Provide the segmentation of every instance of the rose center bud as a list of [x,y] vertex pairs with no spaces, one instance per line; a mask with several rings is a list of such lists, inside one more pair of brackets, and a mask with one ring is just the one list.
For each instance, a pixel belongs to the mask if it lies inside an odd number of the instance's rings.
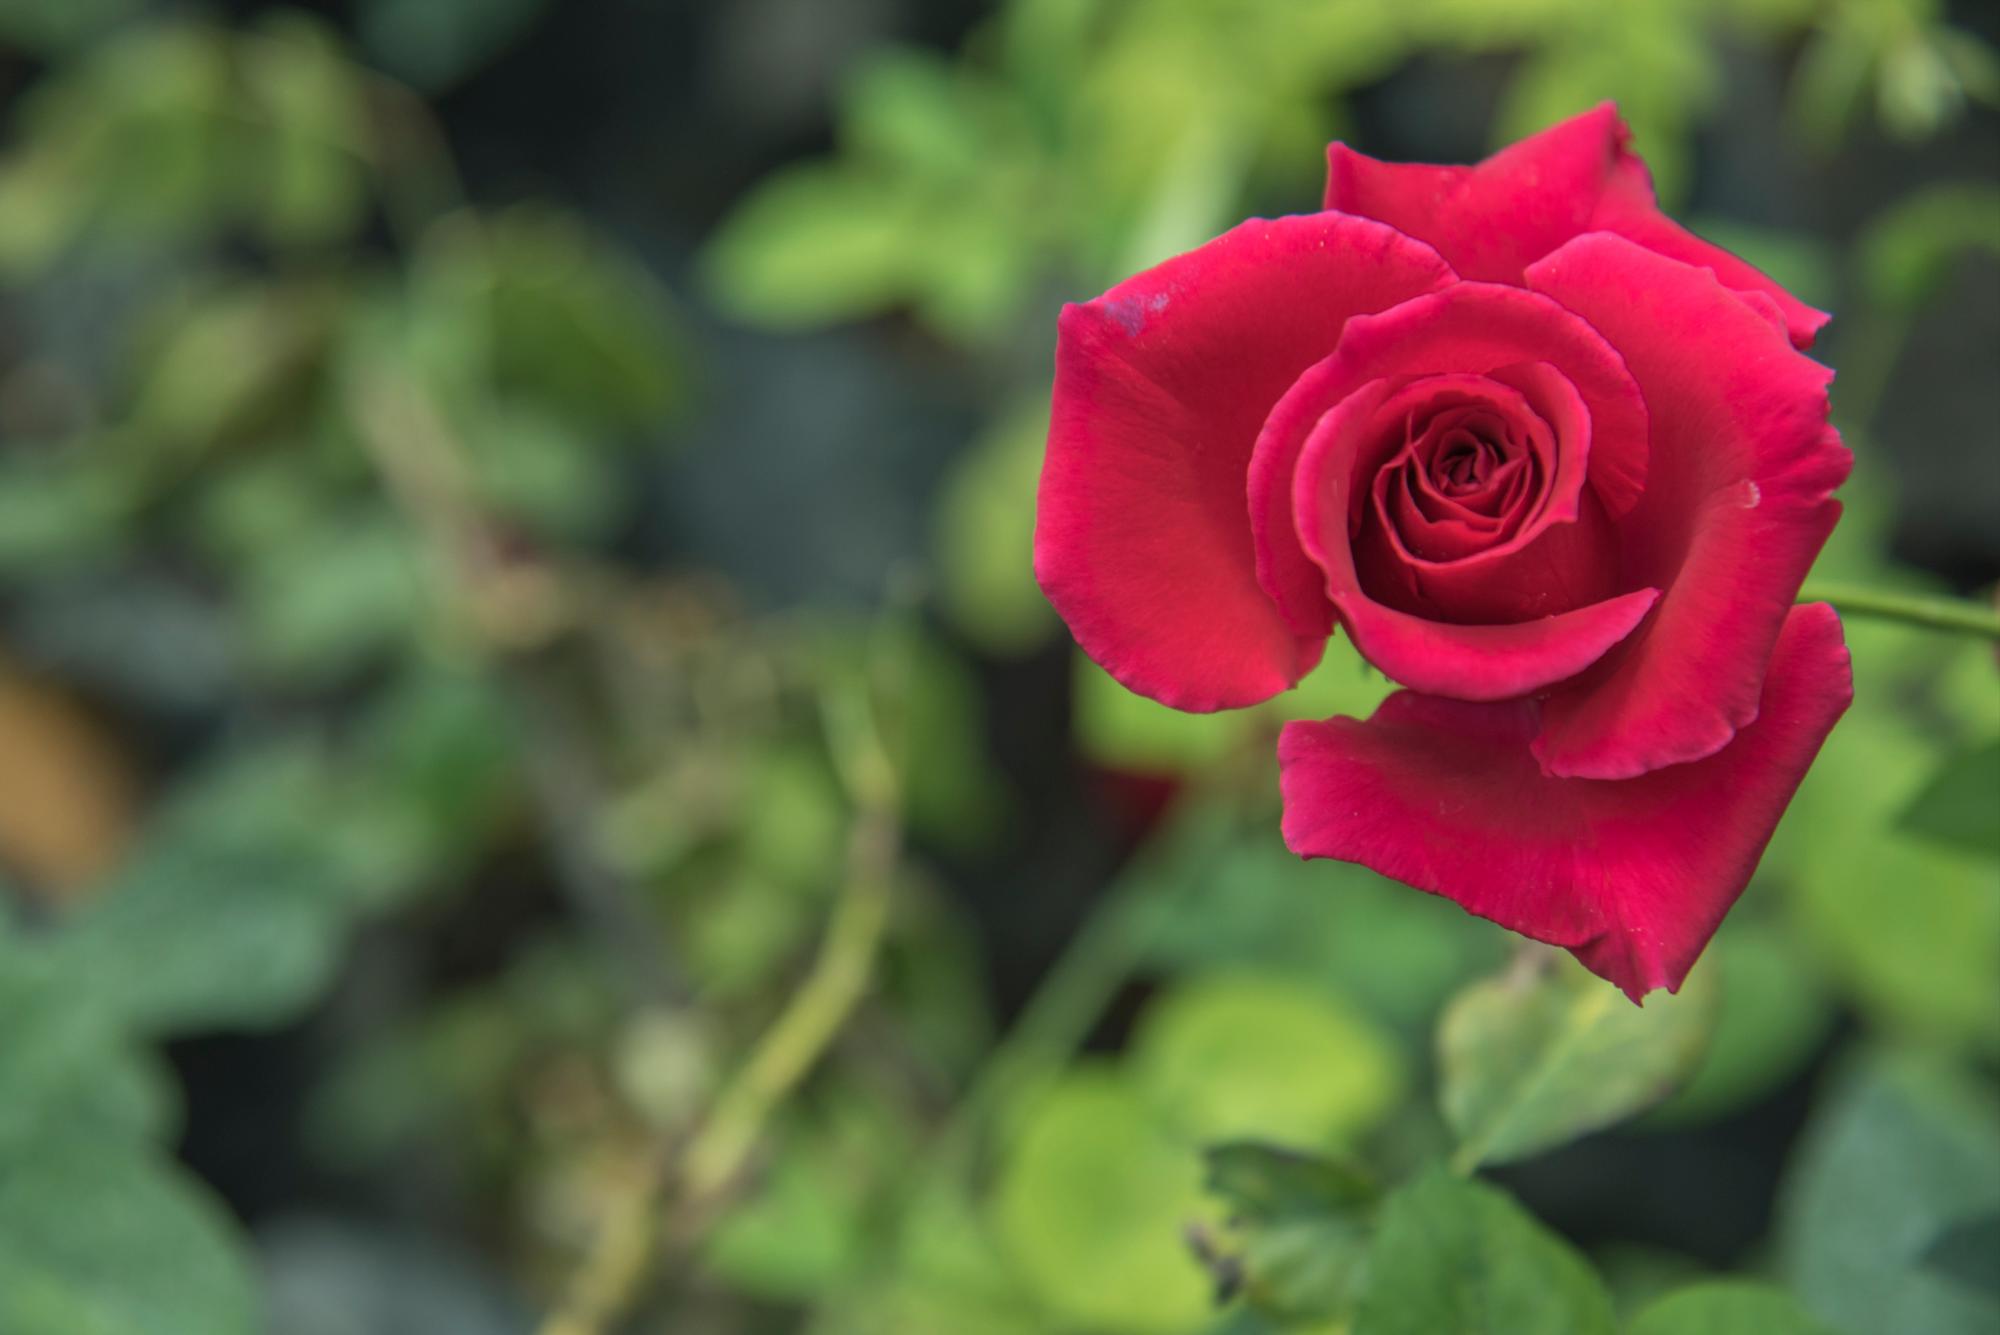
[[1618,560],[1614,531],[1583,480],[1591,426],[1580,402],[1552,367],[1506,367],[1489,374],[1417,377],[1382,406],[1361,459],[1366,488],[1356,487],[1352,535],[1363,590],[1381,603],[1427,618],[1471,624],[1509,623],[1555,614],[1604,598],[1615,589]]
[[1459,496],[1482,489],[1495,464],[1498,453],[1493,443],[1470,433],[1460,431],[1447,441],[1445,450],[1432,467],[1433,482],[1449,494]]

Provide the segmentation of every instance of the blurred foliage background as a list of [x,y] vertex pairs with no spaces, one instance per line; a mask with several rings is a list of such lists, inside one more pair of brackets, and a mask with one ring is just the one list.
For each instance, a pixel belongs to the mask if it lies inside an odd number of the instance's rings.
[[1992,643],[1849,619],[1859,691],[1751,887],[1681,996],[1636,1009],[1453,908],[1350,867],[1297,863],[1278,842],[1272,739],[1283,718],[1366,712],[1388,687],[1340,651],[1297,693],[1244,715],[1186,718],[1126,695],[1074,654],[1028,574],[1055,308],[1256,213],[1314,208],[1329,137],[1386,157],[1461,161],[1609,96],[1620,100],[1671,209],[1838,315],[1820,347],[1858,468],[1824,576],[1973,595],[2000,576],[2000,459],[1990,396],[2000,354],[2000,12],[1967,0],[333,0],[307,5],[0,0],[0,1335],[1037,1334],[1516,1331],[1978,1333],[2000,1319],[2000,686]]

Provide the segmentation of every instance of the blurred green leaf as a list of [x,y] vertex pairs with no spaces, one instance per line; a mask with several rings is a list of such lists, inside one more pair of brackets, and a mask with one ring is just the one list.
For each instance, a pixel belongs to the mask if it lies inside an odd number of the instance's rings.
[[679,952],[709,1004],[746,997],[771,982],[778,971],[805,952],[821,922],[823,897],[806,894],[798,886],[786,885],[746,868],[719,884],[686,919],[680,933]]
[[823,1323],[827,1335],[998,1335],[1047,1335],[1051,1320],[1009,1265],[993,1235],[967,1195],[954,1182],[938,1177],[920,1182],[894,1222],[898,1249],[891,1281],[862,1284],[828,1312]]
[[1859,241],[1859,268],[1870,300],[1886,309],[1908,311],[1921,306],[1946,284],[1959,257],[1968,250],[1981,250],[2000,257],[2000,185],[1966,182],[1929,185],[1911,193],[1871,220]]
[[104,452],[74,445],[57,452],[17,447],[0,454],[0,576],[15,578],[46,576],[53,570],[103,558],[117,552],[129,540],[126,528],[142,488],[130,461],[106,457]]
[[603,538],[630,509],[631,489],[575,420],[520,404],[494,408],[466,422],[465,437],[479,498],[495,516],[518,523],[543,542],[554,544],[577,543]]
[[54,1134],[37,1141],[32,1153],[9,1156],[8,1170],[0,1176],[0,1329],[11,1335],[251,1335],[259,1326],[251,1271],[234,1229],[221,1208],[185,1174],[137,1148],[109,1146],[97,1138]]
[[1938,22],[1936,5],[1895,0],[1846,0],[1830,5],[1825,20],[1815,26],[1793,79],[1792,111],[1809,135],[1824,149],[1838,142],[1871,90],[1878,120],[1895,136],[1914,139],[1932,135],[1961,113],[1968,97],[1991,101],[2000,78],[1991,49],[1971,33]]
[[1038,399],[1004,415],[955,460],[935,507],[935,540],[942,602],[952,622],[985,651],[1008,655],[1020,655],[1046,642],[1058,622],[1032,574],[1036,491],[1047,428],[1047,402]]
[[1928,1247],[1922,1257],[1925,1266],[1972,1289],[2000,1299],[2000,1211],[1959,1222],[1947,1227]]
[[[1835,729],[1797,795],[1774,843],[1797,922],[1827,968],[1877,1023],[1991,1049],[2000,1045],[2000,1009],[1993,1006],[1993,980],[2000,975],[2000,897],[1994,894],[1992,861],[1956,849],[1899,835],[1894,821],[1913,801],[1936,763],[1933,744],[1889,711],[1858,707]],[[1856,651],[1857,698],[1894,689],[1894,676],[1876,656],[1867,635],[1849,632]]]
[[1934,1335],[1991,1331],[2000,1316],[2000,1298],[1964,1286],[1922,1263],[1924,1257],[1954,1225],[2000,1209],[2000,1113],[1988,1090],[1935,1063],[1877,1058],[1846,1072],[1822,1098],[1790,1165],[1780,1196],[1776,1227],[1780,1272],[1816,1315],[1839,1328],[1856,1332],[1921,1331]]
[[1809,1314],[1790,1294],[1771,1285],[1744,1280],[1705,1281],[1679,1290],[1645,1308],[1632,1322],[1627,1335],[1834,1335],[1834,1331]]
[[1205,1154],[1208,1188],[1229,1205],[1246,1300],[1259,1311],[1286,1318],[1339,1317],[1346,1313],[1366,1255],[1368,1236],[1367,1208],[1378,1198],[1378,1189],[1353,1165],[1260,1142],[1238,1141],[1210,1147]]
[[1196,1142],[1253,1137],[1313,1147],[1351,1143],[1388,1114],[1401,1095],[1405,1078],[1400,1054],[1386,1034],[1321,988],[1278,978],[1241,973],[1199,978],[1179,984],[1149,1006],[1134,1037],[1130,1060],[1133,1079],[1167,1122]]
[[355,23],[361,40],[376,63],[426,92],[440,92],[489,62],[528,32],[544,7],[544,0],[362,0]]
[[967,68],[956,68],[933,53],[919,49],[890,47],[874,50],[856,66],[841,95],[841,135],[845,149],[864,160],[903,172],[937,178],[973,178],[987,166],[996,121],[1003,113],[996,90]]
[[1433,1169],[1391,1195],[1384,1205],[1376,1238],[1369,1252],[1365,1285],[1352,1326],[1353,1335],[1434,1335],[1447,1331],[1504,1331],[1511,1335],[1612,1335],[1611,1300],[1580,1255],[1497,1189]]
[[313,17],[282,10],[267,17],[254,34],[237,41],[236,70],[242,89],[241,111],[262,121],[258,147],[249,157],[256,182],[251,207],[267,237],[279,247],[320,245],[349,238],[365,219],[368,202],[369,108],[363,83],[367,72],[345,59],[336,34]]
[[1078,651],[1073,661],[1073,725],[1080,750],[1089,758],[1109,768],[1147,773],[1192,773],[1211,769],[1224,757],[1263,733],[1274,735],[1286,720],[1324,718],[1339,714],[1366,718],[1395,687],[1361,659],[1346,637],[1338,636],[1328,642],[1322,660],[1296,687],[1253,709],[1197,714],[1174,710],[1127,689]]
[[1706,974],[1697,970],[1679,995],[1655,993],[1641,1009],[1608,984],[1565,960],[1544,969],[1522,969],[1473,985],[1453,1001],[1440,1022],[1438,1043],[1444,1113],[1461,1144],[1455,1161],[1466,1166],[1523,1158],[1623,1119],[1663,1098],[1698,1060],[1714,1024],[1715,996]]
[[1296,858],[1265,830],[1218,861],[1164,882],[1140,907],[1147,925],[1140,934],[1153,961],[1178,968],[1244,967],[1274,972],[1342,991],[1375,1016],[1408,1031],[1426,1028],[1444,998],[1466,979],[1502,962],[1502,936],[1448,902],[1413,890],[1356,865]]
[[93,995],[78,996],[59,962],[48,958],[43,940],[26,936],[18,941],[0,940],[0,1157],[11,1163],[35,1150],[49,1134],[75,1135],[109,1147],[160,1138],[168,1132],[177,1112],[175,1095],[162,1070],[133,1047],[115,1023],[115,1010]]
[[749,1196],[717,1225],[704,1244],[703,1263],[735,1288],[769,1299],[800,1301],[830,1291],[858,1273],[867,1258],[867,1191],[886,1186],[879,1171],[887,1166],[881,1151],[896,1132],[878,1125],[873,1145],[856,1143],[853,1135],[842,1137],[836,1128],[795,1124],[783,1138],[772,1163]]
[[39,0],[0,0],[0,41],[42,53],[56,53],[70,50],[98,37],[142,8],[143,0],[72,0],[68,3],[52,5]]
[[325,340],[334,297],[328,289],[243,283],[201,292],[169,304],[149,321],[159,334],[145,356],[127,419],[142,443],[157,441],[184,455],[268,428],[305,392]]
[[1083,1066],[1069,1070],[1023,1113],[1002,1167],[992,1203],[995,1232],[1037,1296],[1068,1323],[1144,1332],[1181,1332],[1199,1321],[1209,1304],[1208,1283],[1182,1241],[1185,1227],[1205,1214],[1195,1158],[1165,1134],[1138,1093],[1110,1071]]
[[1590,1257],[1592,1263],[1611,1293],[1615,1310],[1620,1314],[1621,1326],[1640,1312],[1679,1289],[1708,1281],[1712,1276],[1707,1266],[1682,1252],[1638,1243],[1620,1242],[1593,1247]]
[[1224,713],[1202,714],[1183,713],[1128,690],[1079,651],[1073,656],[1073,721],[1078,747],[1086,757],[1109,768],[1147,773],[1179,773],[1210,770],[1238,744],[1246,715]]
[[1904,811],[1898,828],[1909,834],[1989,856],[2000,856],[2000,739],[1948,757]]
[[817,749],[800,745],[780,745],[765,750],[751,761],[742,804],[741,848],[745,864],[783,884],[803,890],[824,892],[841,876],[849,816],[839,784]]
[[878,311],[909,295],[912,250],[927,217],[919,201],[897,183],[866,179],[843,167],[811,164],[789,168],[766,179],[732,211],[708,242],[704,268],[708,291],[724,312],[742,321],[780,328],[806,328]]
[[905,816],[912,830],[938,845],[960,852],[990,847],[1006,811],[1008,799],[995,774],[986,743],[985,701],[968,667],[939,640],[912,627],[895,632],[903,640],[887,651],[895,661],[879,684],[878,717],[900,772]]
[[1375,1184],[1351,1164],[1262,1141],[1238,1140],[1211,1145],[1204,1153],[1208,1190],[1221,1197],[1238,1217],[1268,1220],[1303,1214],[1344,1213],[1374,1200],[1379,1193]]
[[61,969],[89,990],[94,1002],[137,1032],[167,1036],[222,1026],[263,1026],[285,1021],[320,991],[338,962],[359,894],[317,836],[316,818],[327,812],[316,776],[295,752],[252,752],[185,784],[175,805],[153,825],[122,871],[50,944]]
[[664,290],[644,267],[563,213],[543,208],[517,207],[491,218],[483,233],[484,292],[488,300],[494,372],[503,391],[530,396],[570,421],[628,430],[656,424],[679,392],[683,349],[673,327]]
[[404,642],[417,630],[428,608],[421,557],[413,538],[388,511],[371,507],[324,519],[260,565],[247,570],[239,623],[253,661],[266,671],[309,684],[333,683]]
[[339,761],[341,829],[331,841],[363,879],[388,883],[367,892],[371,902],[386,891],[422,884],[463,869],[463,863],[487,847],[520,794],[519,723],[506,696],[492,679],[458,665],[424,661],[378,688]]

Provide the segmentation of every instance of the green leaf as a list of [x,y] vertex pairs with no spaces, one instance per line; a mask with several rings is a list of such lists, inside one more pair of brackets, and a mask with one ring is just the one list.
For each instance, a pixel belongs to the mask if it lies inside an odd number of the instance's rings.
[[1927,1335],[1970,1335],[1992,1331],[2000,1320],[2000,1301],[1925,1263],[1954,1226],[2000,1210],[2000,1113],[1988,1091],[1941,1066],[1877,1058],[1846,1073],[1824,1097],[1796,1152],[1781,1191],[1776,1224],[1780,1273],[1821,1319],[1852,1332],[1923,1332]]
[[865,1185],[887,1165],[881,1157],[861,1159],[874,1172],[857,1173],[855,1144],[844,1143],[825,1129],[797,1123],[786,1131],[771,1165],[746,1199],[732,1209],[707,1236],[703,1248],[704,1265],[735,1289],[769,1299],[799,1301],[830,1291],[859,1272],[866,1257]]
[[[1871,1022],[1990,1051],[2000,1049],[2000,1008],[1993,1004],[1994,979],[2000,976],[2000,896],[1994,893],[1993,863],[1959,848],[1903,835],[1894,829],[1898,816],[1914,802],[1936,765],[1936,744],[1886,710],[1853,710],[1829,738],[1772,844],[1801,934]],[[1872,660],[1866,638],[1850,629],[1850,643],[1856,647],[1857,697],[1908,688],[1908,683]],[[1900,887],[1920,896],[1921,911],[1916,911]]]
[[268,238],[278,248],[346,242],[365,219],[368,202],[367,162],[371,155],[370,109],[364,85],[367,73],[344,56],[338,36],[319,20],[292,11],[267,15],[252,37],[238,42],[233,55],[243,90],[237,113],[252,118],[261,132],[250,158],[256,186],[252,209]]
[[811,327],[878,311],[906,298],[912,290],[912,254],[926,220],[916,200],[893,183],[870,179],[842,167],[811,164],[787,169],[765,180],[726,218],[709,241],[704,260],[706,286],[720,308],[741,321],[778,328]]
[[467,454],[480,496],[497,516],[516,521],[533,534],[558,543],[572,543],[600,538],[619,520],[630,500],[629,488],[572,419],[542,411],[528,404],[518,403],[468,417]]
[[371,508],[326,520],[306,532],[264,564],[245,571],[241,625],[255,662],[266,670],[303,683],[323,685],[339,681],[415,633],[428,606],[421,555],[411,535],[388,512]]
[[1454,1161],[1463,1167],[1522,1158],[1619,1121],[1665,1097],[1698,1059],[1713,1025],[1714,995],[1704,972],[1693,975],[1679,996],[1656,993],[1642,1009],[1612,987],[1564,959],[1545,970],[1520,969],[1469,987],[1448,1008],[1438,1028],[1443,1112],[1461,1144]]
[[1193,715],[1173,709],[1128,690],[1079,652],[1074,660],[1073,725],[1080,751],[1099,764],[1116,769],[1155,773],[1190,773],[1208,769],[1240,747],[1267,742],[1286,721],[1345,715],[1366,718],[1394,687],[1362,659],[1344,636],[1328,642],[1321,663],[1293,689],[1254,709]]
[[61,5],[48,5],[36,0],[5,0],[0,3],[0,38],[9,44],[48,54],[73,49],[85,42],[99,37],[107,30],[130,17],[141,5],[143,0],[77,0]]
[[2000,739],[1986,744],[1948,757],[1904,810],[1898,823],[1900,830],[1934,842],[2000,858]]
[[1187,875],[1169,878],[1138,905],[1146,925],[1139,934],[1154,962],[1177,970],[1210,969],[1236,965],[1335,987],[1373,1015],[1406,1031],[1427,1030],[1439,1006],[1463,981],[1503,962],[1501,936],[1450,902],[1412,890],[1357,865],[1296,858],[1265,832]]
[[1051,1320],[1015,1274],[965,1189],[946,1175],[933,1175],[919,1185],[895,1221],[895,1258],[891,1279],[859,1285],[826,1306],[824,1330],[833,1335],[1047,1335]]
[[9,1162],[32,1151],[51,1131],[77,1135],[105,1145],[133,1143],[165,1136],[177,1112],[174,1091],[161,1069],[128,1043],[99,997],[80,989],[46,950],[44,938],[28,936],[18,941],[0,940],[0,1161]]
[[1135,1080],[1167,1120],[1194,1141],[1255,1137],[1314,1147],[1351,1143],[1385,1117],[1399,1099],[1406,1080],[1400,1055],[1388,1035],[1325,990],[1298,982],[1244,973],[1212,976],[1181,984],[1149,1007],[1134,1038],[1130,1062]]
[[939,846],[961,852],[990,844],[1008,801],[998,783],[986,749],[985,700],[968,666],[942,642],[912,623],[895,623],[876,632],[871,677],[884,742],[901,778],[904,815],[912,830]]
[[989,142],[997,112],[994,91],[966,68],[956,68],[930,51],[886,48],[870,52],[859,64],[841,95],[841,138],[845,149],[862,159],[894,169],[939,178],[973,178],[990,165]]
[[357,31],[370,56],[385,69],[427,92],[439,92],[480,68],[528,32],[546,0],[365,0],[358,6]]
[[1834,1330],[1811,1315],[1790,1294],[1771,1285],[1743,1280],[1706,1281],[1679,1290],[1645,1308],[1631,1323],[1627,1335],[1835,1335]]
[[146,440],[158,440],[188,454],[267,430],[297,408],[326,342],[330,309],[328,292],[312,287],[238,283],[169,302],[148,321],[156,333],[142,364],[128,417],[133,430]]
[[363,892],[314,825],[329,810],[324,790],[306,756],[278,750],[245,753],[192,778],[128,860],[126,867],[90,906],[47,944],[57,966],[121,1023],[145,1034],[174,1035],[222,1026],[258,1026],[283,1022],[319,993],[340,960],[350,919]]
[[1175,710],[1128,690],[1078,650],[1073,659],[1072,722],[1079,750],[1089,759],[1108,768],[1146,773],[1183,773],[1212,768],[1240,743],[1246,716],[1239,713],[1190,714]]
[[1935,184],[1909,194],[1872,220],[1860,239],[1858,260],[1870,300],[1893,310],[1913,310],[1935,295],[1948,281],[1958,258],[1968,250],[2000,255],[2000,188],[1986,183],[1953,183]]
[[1378,1192],[1373,1182],[1349,1163],[1260,1141],[1238,1140],[1210,1146],[1204,1153],[1208,1190],[1221,1197],[1238,1217],[1267,1220],[1297,1215],[1344,1213],[1374,1200]]
[[1068,1324],[1145,1332],[1182,1332],[1200,1320],[1209,1305],[1208,1283],[1182,1241],[1185,1227],[1206,1214],[1194,1157],[1167,1135],[1139,1095],[1110,1071],[1086,1067],[1069,1071],[1023,1112],[991,1202],[995,1232],[1035,1294]]
[[1390,1196],[1383,1207],[1377,1237],[1369,1252],[1366,1283],[1353,1324],[1353,1335],[1437,1335],[1441,1332],[1490,1332],[1507,1335],[1611,1335],[1613,1310],[1604,1288],[1579,1254],[1499,1190],[1434,1169]]
[[96,1137],[55,1135],[39,1140],[31,1153],[9,1154],[7,1170],[0,1174],[0,1329],[11,1335],[252,1335],[259,1325],[251,1273],[241,1242],[223,1211],[184,1173],[137,1149],[112,1147]]
[[0,456],[0,574],[13,576],[46,574],[52,567],[71,566],[115,554],[128,539],[126,529],[143,484],[131,460],[109,457],[108,452],[85,447],[53,452],[16,448]]
[[1923,1262],[1926,1266],[1966,1286],[2000,1299],[2000,1211],[1959,1222],[1945,1229],[1924,1252]]
[[522,206],[489,220],[483,235],[484,290],[488,300],[493,368],[501,391],[529,396],[564,418],[605,428],[634,429],[654,425],[674,405],[684,353],[660,284],[639,262],[560,211]]
[[1367,1209],[1379,1195],[1375,1185],[1350,1164],[1258,1142],[1238,1141],[1212,1147],[1205,1152],[1209,1189],[1228,1203],[1241,1250],[1238,1257],[1246,1299],[1258,1310],[1292,1319],[1342,1316],[1348,1308],[1366,1255],[1368,1236]]
[[1370,1235],[1366,1217],[1351,1213],[1288,1217],[1259,1224],[1243,1232],[1237,1263],[1242,1273],[1242,1293],[1250,1308],[1282,1319],[1285,1331],[1298,1330],[1298,1323],[1338,1322],[1350,1312],[1360,1287],[1365,1281]]

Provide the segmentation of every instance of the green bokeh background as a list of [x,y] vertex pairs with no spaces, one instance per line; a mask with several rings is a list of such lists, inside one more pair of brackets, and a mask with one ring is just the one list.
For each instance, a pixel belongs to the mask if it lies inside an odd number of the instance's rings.
[[[1389,158],[1461,160],[1616,97],[1672,211],[1838,317],[1820,343],[1857,470],[1819,578],[1989,599],[1999,570],[2000,26],[1991,7],[1920,0],[338,0],[301,4],[0,0],[0,1335],[510,1335],[567,1305],[597,1335],[1232,1335],[1457,1331],[1976,1335],[2000,1320],[2000,681],[1993,643],[1850,617],[1858,696],[1688,988],[1640,1009],[1437,899],[1281,848],[1272,743],[1284,719],[1367,712],[1390,688],[1340,644],[1298,692],[1240,715],[1183,717],[1125,693],[1072,650],[1028,565],[1056,309],[1245,217],[1312,208],[1330,137]],[[752,1086],[800,1013],[831,1021],[757,1104]],[[710,1190],[682,1175],[719,1123],[747,1134]]]

